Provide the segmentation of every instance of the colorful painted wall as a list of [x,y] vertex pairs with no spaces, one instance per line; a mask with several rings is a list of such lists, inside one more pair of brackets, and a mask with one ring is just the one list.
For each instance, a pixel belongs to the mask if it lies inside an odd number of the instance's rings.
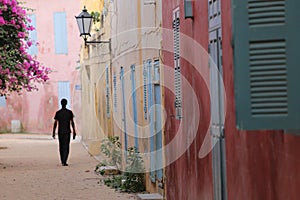
[[[213,199],[212,176],[212,161],[211,154],[199,160],[198,154],[208,130],[210,121],[209,72],[207,47],[208,49],[208,25],[207,14],[208,6],[206,1],[193,1],[194,5],[194,19],[184,18],[184,9],[183,1],[175,1],[171,0],[163,2],[164,17],[163,18],[163,54],[164,66],[169,66],[169,68],[164,68],[164,85],[169,85],[169,90],[165,89],[164,104],[166,113],[165,132],[165,145],[170,147],[165,155],[166,159],[166,199],[188,199],[192,200],[201,199]],[[175,69],[174,56],[177,51],[173,41],[180,40],[180,46],[179,48],[180,56],[181,89],[176,89],[176,83],[177,81]],[[180,91],[182,100],[182,114],[177,113],[175,106],[175,98],[178,90]],[[175,39],[173,27],[178,17],[180,31],[179,38]]]
[[30,15],[36,29],[36,34],[35,38],[39,44],[36,49],[32,51],[32,55],[37,57],[40,62],[46,66],[51,68],[50,81],[43,85],[39,85],[39,90],[30,93],[24,92],[20,95],[11,94],[7,97],[5,106],[0,107],[1,113],[0,119],[1,127],[1,131],[11,131],[11,120],[20,120],[23,132],[38,133],[49,133],[52,131],[53,117],[56,111],[59,107],[59,99],[66,95],[69,100],[70,108],[74,110],[76,124],[78,128],[80,127],[81,109],[80,76],[79,70],[76,69],[79,58],[79,49],[81,41],[79,35],[77,25],[74,16],[78,14],[80,10],[80,3],[76,1],[67,2],[63,1],[52,2],[43,0],[32,0],[30,1],[25,1],[25,6],[33,9],[33,11],[28,11],[28,15]]
[[[111,43],[89,45],[88,47],[82,49],[81,53],[82,57],[81,61],[82,93],[82,106],[84,118],[82,122],[82,126],[84,131],[83,139],[89,150],[93,155],[104,156],[100,154],[100,146],[102,139],[111,135],[120,137],[123,150],[135,146],[141,153],[150,151],[150,128],[155,122],[150,123],[150,110],[153,109],[154,99],[154,94],[152,94],[153,101],[151,105],[147,103],[149,92],[145,93],[149,84],[154,87],[152,80],[155,75],[159,77],[158,80],[162,77],[160,69],[161,65],[161,1],[148,1],[134,0],[129,4],[125,1],[101,1],[103,8],[98,4],[83,0],[82,5],[86,5],[89,12],[94,11],[99,11],[103,21],[93,26],[93,33],[90,40],[107,41],[110,39]],[[155,178],[150,181],[150,176],[147,172],[147,190],[156,192],[158,188],[158,182]],[[155,85],[159,92],[156,96],[160,100],[163,94],[158,81]],[[150,157],[144,157],[146,170],[149,171],[150,161]],[[161,118],[158,114],[155,118]],[[100,29],[94,32],[95,28]],[[152,131],[154,134],[154,127]],[[154,120],[154,114],[152,120]]]
[[[106,117],[106,101],[110,99],[110,95],[106,99],[106,65],[110,66],[110,61],[109,44],[93,44],[85,46],[82,38],[81,43],[81,50],[80,69],[82,84],[82,115],[85,116],[82,120],[82,139],[91,154],[96,156],[100,156],[100,145],[102,140],[107,136],[112,134],[112,131],[110,119]],[[94,22],[91,31],[92,38],[88,38],[89,41],[98,40],[106,40],[109,38],[110,34],[107,24],[110,21],[109,18],[110,13],[107,12],[105,19],[103,14],[105,9],[110,5],[108,4],[104,5],[104,1],[91,1],[87,0],[85,1],[81,1],[81,8],[86,7],[89,13],[95,12],[99,13],[101,22]],[[110,78],[108,82],[110,85]],[[110,106],[108,106],[109,110]]]
[[[292,133],[292,131],[238,131],[235,126],[235,103],[233,98],[228,102],[226,124],[227,139],[226,141],[227,173],[228,199],[291,199],[295,200],[299,198],[299,194],[297,190],[300,184],[300,177],[298,172],[300,168],[300,164],[297,158],[299,149],[300,137]],[[232,29],[232,6],[230,1],[222,2],[222,9],[224,25],[223,26],[223,48],[227,49],[223,55],[223,60],[224,64],[227,68],[224,72],[224,79],[226,90],[227,98],[234,96],[234,84],[239,84],[233,82],[233,71],[234,67],[232,58],[233,56],[231,45]],[[293,133],[299,133],[297,130]]]
[[[222,22],[221,31],[221,46],[222,52],[221,61],[223,70],[222,75],[226,97],[226,110],[224,130],[225,152],[225,165],[222,171],[225,175],[225,179],[220,188],[214,177],[217,173],[213,167],[215,160],[214,153],[217,146],[207,152],[213,144],[206,143],[206,135],[208,130],[210,141],[214,141],[210,136],[213,130],[209,129],[211,117],[219,113],[213,113],[210,109],[213,102],[209,97],[214,95],[210,89],[213,78],[208,70],[208,64],[202,63],[199,69],[193,60],[193,56],[201,60],[201,51],[195,51],[193,44],[184,39],[185,35],[180,38],[181,72],[187,83],[182,82],[182,120],[176,119],[176,111],[174,106],[175,94],[170,91],[166,90],[165,95],[165,107],[167,115],[165,126],[165,134],[166,146],[180,136],[180,140],[165,156],[166,158],[174,156],[178,150],[185,149],[190,136],[195,136],[191,144],[180,157],[166,168],[166,199],[188,199],[192,200],[205,199],[228,199],[232,200],[247,199],[299,199],[298,189],[300,182],[299,172],[300,166],[297,157],[300,141],[300,137],[281,131],[241,131],[236,129],[234,90],[234,81],[234,69],[232,43],[232,8],[231,1],[222,0],[220,5]],[[208,6],[216,1],[193,1],[193,19],[184,17],[184,1],[168,0],[163,2],[163,9],[165,14],[163,20],[163,28],[172,29],[172,14],[178,7],[180,14],[180,31],[209,52],[211,56],[210,63],[214,58],[211,37],[209,30]],[[194,118],[191,116],[193,103],[188,97],[192,96],[188,92],[188,84],[192,87],[197,97],[199,108],[199,118],[198,129],[195,135],[187,124],[193,125]],[[164,65],[174,66],[174,54],[169,52],[163,52]],[[171,35],[163,32],[163,50],[172,45],[170,39]],[[216,178],[222,180],[222,174]],[[185,52],[194,55],[189,57]],[[203,150],[205,143],[208,148]],[[165,80],[167,80],[167,73],[165,72]],[[187,44],[190,48],[186,48]]]
[[161,26],[162,18],[161,1],[148,1],[134,0],[129,4],[125,1],[115,1],[112,8],[115,15],[111,16],[112,56],[112,79],[116,81],[116,86],[113,85],[112,90],[116,92],[112,97],[113,106],[112,110],[114,118],[113,117],[114,134],[120,136],[124,150],[130,147],[135,147],[142,153],[146,171],[146,186],[148,191],[154,193],[158,192],[163,193],[163,186],[162,169],[158,169],[159,173],[151,172],[151,167],[155,166],[158,162],[162,162],[162,158],[156,158],[150,153],[155,154],[155,150],[162,141],[162,128],[158,128],[162,118],[163,113],[160,106],[162,97],[164,92],[161,85],[163,75],[161,53]]

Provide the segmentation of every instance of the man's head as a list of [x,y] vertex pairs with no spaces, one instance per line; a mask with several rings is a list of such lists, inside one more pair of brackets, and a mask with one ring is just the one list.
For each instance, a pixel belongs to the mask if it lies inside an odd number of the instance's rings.
[[64,109],[65,108],[67,104],[67,100],[66,99],[62,99],[61,101],[61,105]]

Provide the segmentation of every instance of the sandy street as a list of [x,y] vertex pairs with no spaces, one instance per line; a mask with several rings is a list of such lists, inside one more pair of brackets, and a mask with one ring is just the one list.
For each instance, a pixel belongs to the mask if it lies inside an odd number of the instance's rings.
[[119,193],[98,182],[100,177],[93,172],[98,162],[88,154],[78,138],[71,142],[71,148],[68,162],[69,166],[61,166],[59,158],[58,147],[58,141],[51,138],[51,136],[40,135],[14,134],[0,134],[0,199],[3,200],[89,200],[135,200],[136,198],[134,194]]

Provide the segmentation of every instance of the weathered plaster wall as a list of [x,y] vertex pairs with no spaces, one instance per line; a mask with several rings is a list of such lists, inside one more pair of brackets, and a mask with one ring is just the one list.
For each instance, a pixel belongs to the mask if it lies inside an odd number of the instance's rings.
[[[208,130],[210,121],[210,95],[208,90],[210,77],[209,73],[207,48],[208,46],[208,8],[207,1],[193,1],[194,19],[184,19],[184,8],[183,1],[169,0],[170,1],[163,1],[164,18],[163,16],[163,45],[164,49],[173,49],[173,37],[172,33],[173,25],[173,10],[180,8],[180,30],[181,34],[180,41],[180,61],[182,80],[181,87],[182,85],[183,116],[181,120],[175,118],[175,111],[174,104],[175,100],[174,91],[166,90],[164,99],[167,116],[165,126],[165,136],[166,144],[171,144],[178,137],[176,144],[166,153],[165,158],[173,158],[180,150],[183,154],[166,168],[166,199],[188,199],[192,200],[205,199],[213,199],[212,174],[212,159],[210,154],[201,159],[198,154]],[[164,65],[174,68],[174,56],[173,52],[163,51]],[[174,69],[164,71],[166,85],[169,81],[174,88]],[[195,94],[195,99],[192,98]]]
[[[137,117],[139,141],[139,152],[150,152],[149,139],[150,134],[149,125],[149,116],[146,121],[144,117],[143,82],[143,63],[148,60],[159,59],[160,61],[161,43],[161,19],[162,15],[161,0],[153,1],[134,0],[129,3],[126,1],[114,1],[112,10],[111,23],[112,47],[112,54],[113,58],[112,67],[112,74],[116,74],[117,78],[117,109],[114,113],[114,134],[121,136],[123,148],[125,143],[124,136],[124,123],[122,97],[122,88],[120,78],[121,66],[124,70],[124,86],[126,117],[125,116],[128,139],[128,147],[134,146],[134,121],[132,99],[132,81],[130,76],[131,72],[131,65],[135,64],[135,82],[137,87],[136,92]],[[151,183],[148,173],[146,176],[146,182],[147,190],[151,192],[157,192],[157,185]],[[144,158],[146,170],[150,170],[149,158]]]
[[[231,14],[232,8],[230,0],[221,0],[222,16],[222,57],[223,75],[227,100],[226,105],[227,109],[225,123],[226,157],[226,183],[228,199],[232,200],[249,199],[266,199],[270,200],[277,199],[298,199],[299,195],[297,189],[300,183],[300,177],[298,171],[300,167],[298,156],[300,140],[299,136],[284,133],[284,131],[241,131],[236,129],[234,90],[234,84],[240,84],[233,82],[234,70],[233,56],[231,40],[232,40],[232,18]],[[183,76],[187,78],[194,88],[200,103],[200,122],[197,136],[191,145],[187,150],[178,160],[167,167],[166,171],[167,189],[167,199],[189,199],[193,200],[204,199],[214,199],[213,194],[212,171],[211,153],[201,159],[197,155],[201,147],[205,130],[209,124],[210,114],[210,103],[209,96],[201,78],[196,76],[192,65],[183,60],[181,68]],[[181,31],[200,43],[205,48],[208,46],[207,1],[193,1],[194,5],[194,20],[186,20],[182,17],[183,13],[183,5],[175,0],[166,0],[163,5],[163,9],[167,14],[163,19],[163,28],[172,28],[172,17],[167,13],[172,13],[175,8],[179,6],[181,11],[180,24]],[[183,120],[180,122],[172,117],[174,114],[174,94],[166,90],[165,95],[165,105],[168,115],[166,123],[166,131],[165,136],[167,144],[173,139],[181,123],[184,123],[184,118],[188,118],[187,112],[189,104],[184,103]],[[172,53],[164,52],[164,63],[172,66],[173,58]],[[165,154],[167,158],[173,155],[177,148],[175,148]],[[163,44],[167,45],[168,39],[163,35]],[[183,146],[186,139],[182,137],[182,141],[177,147]],[[199,52],[190,50],[191,54],[199,55]],[[182,127],[186,132],[188,138],[188,127]],[[191,102],[184,97],[188,95],[183,95],[183,101]],[[185,87],[183,83],[183,93],[185,93]]]
[[[105,68],[106,64],[109,64],[109,58],[108,44],[94,44],[86,46],[86,48],[82,42],[81,49],[80,71],[82,82],[82,114],[85,118],[82,118],[82,137],[90,153],[96,156],[101,156],[100,149],[101,140],[107,135],[109,131],[107,127],[109,127],[109,120],[106,120],[106,116],[105,105],[106,101],[105,96],[106,86]],[[93,12],[99,12],[101,16],[103,12],[104,1],[88,0],[80,1],[82,9],[85,5],[89,13]],[[92,37],[87,40],[107,40],[102,38],[103,34],[107,35],[109,32],[108,26],[101,27],[101,23],[99,22],[93,25],[91,32]],[[106,60],[102,60],[104,56]],[[105,22],[108,20],[105,17]],[[99,31],[95,30],[99,29]]]
[[[79,72],[75,69],[77,66],[76,62],[79,58],[79,47],[81,42],[78,31],[77,25],[74,16],[79,14],[80,10],[80,3],[77,1],[60,1],[38,0],[27,0],[25,5],[35,10],[32,12],[36,14],[37,39],[39,44],[37,59],[46,66],[51,68],[53,72],[50,75],[50,81],[43,85],[39,85],[39,89],[40,90],[28,93],[24,91],[22,95],[13,95],[7,96],[7,106],[3,108],[0,108],[1,112],[0,121],[1,125],[0,129],[3,130],[10,131],[11,120],[15,119],[21,121],[23,127],[23,131],[34,133],[48,133],[52,132],[53,119],[55,112],[59,107],[58,96],[58,81],[70,81],[71,105],[75,115],[75,120],[79,129],[80,124],[80,91],[75,90],[75,85],[80,83],[79,77]],[[55,54],[53,12],[67,12],[68,53],[65,55],[59,55]]]

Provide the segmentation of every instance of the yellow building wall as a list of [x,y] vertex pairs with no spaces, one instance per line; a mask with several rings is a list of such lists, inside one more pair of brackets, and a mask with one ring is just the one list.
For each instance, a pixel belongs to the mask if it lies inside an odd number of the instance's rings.
[[[82,131],[82,138],[88,150],[92,155],[102,157],[100,150],[101,141],[109,135],[112,135],[111,117],[107,119],[106,110],[107,109],[106,102],[106,65],[110,70],[109,44],[90,44],[86,46],[82,43],[81,50],[81,61],[80,63],[81,67],[82,89]],[[104,0],[86,0],[81,2],[81,7],[87,6],[86,7],[89,13],[96,12],[102,13],[104,4]],[[99,40],[99,36],[106,34],[107,27],[101,27],[101,23],[98,22],[93,25],[91,33],[92,37],[87,40]],[[110,83],[110,72],[109,74],[109,85]],[[112,101],[110,97],[108,101]],[[101,40],[103,40],[102,36]]]
[[[161,64],[162,62],[160,58],[161,42],[161,1],[158,0],[153,3],[148,4],[141,0],[132,0],[129,5],[128,1],[115,1],[113,10],[114,14],[111,18],[112,52],[113,57],[112,68],[112,72],[116,74],[118,82],[117,95],[117,110],[114,114],[114,119],[113,126],[115,135],[120,135],[122,140],[123,150],[125,145],[124,136],[124,117],[126,121],[126,132],[128,136],[128,147],[134,147],[134,124],[133,117],[132,94],[132,81],[130,76],[131,72],[131,65],[135,65],[136,100],[138,119],[139,150],[144,156],[143,158],[146,170],[149,171],[150,167],[150,159],[144,152],[150,152],[150,138],[149,119],[144,119],[144,104],[143,81],[143,63],[150,59],[153,63],[154,59],[159,59]],[[158,183],[152,183],[149,177],[149,173],[146,173],[146,187],[148,192],[155,193],[164,193],[163,189],[159,190]],[[122,86],[120,80],[120,71],[122,66],[124,70],[124,80],[125,112],[125,117],[123,116],[122,91]],[[163,89],[161,88],[162,96],[163,94]]]
[[[82,7],[85,5],[89,12],[93,11],[97,11],[105,14],[103,24],[99,23],[94,25],[92,37],[88,40],[96,40],[107,41],[111,38],[111,45],[107,44],[101,44],[89,45],[86,49],[82,45],[81,60],[82,88],[83,128],[83,139],[89,151],[94,155],[104,158],[100,153],[100,149],[101,141],[108,136],[119,136],[121,141],[123,150],[125,150],[124,127],[126,121],[126,132],[128,136],[128,147],[134,147],[134,126],[133,113],[132,94],[131,65],[135,65],[136,100],[138,119],[138,123],[139,151],[142,153],[150,151],[150,142],[149,117],[145,120],[144,113],[143,63],[149,60],[159,59],[162,64],[160,56],[161,44],[161,1],[157,0],[155,4],[145,4],[143,0],[121,1],[116,1],[112,4],[107,1],[86,0],[81,2]],[[159,189],[158,184],[150,181],[149,173],[146,173],[146,185],[147,191],[157,193],[164,193],[163,189]],[[125,107],[123,103],[122,86],[120,77],[121,67],[124,69],[124,87]],[[147,172],[150,168],[150,158],[145,156],[143,158]],[[107,100],[109,100],[109,118],[107,114]],[[161,88],[162,95],[163,97],[163,88]],[[123,107],[126,111],[124,116]],[[112,83],[114,78],[116,83]],[[107,81],[107,74],[109,78]]]

